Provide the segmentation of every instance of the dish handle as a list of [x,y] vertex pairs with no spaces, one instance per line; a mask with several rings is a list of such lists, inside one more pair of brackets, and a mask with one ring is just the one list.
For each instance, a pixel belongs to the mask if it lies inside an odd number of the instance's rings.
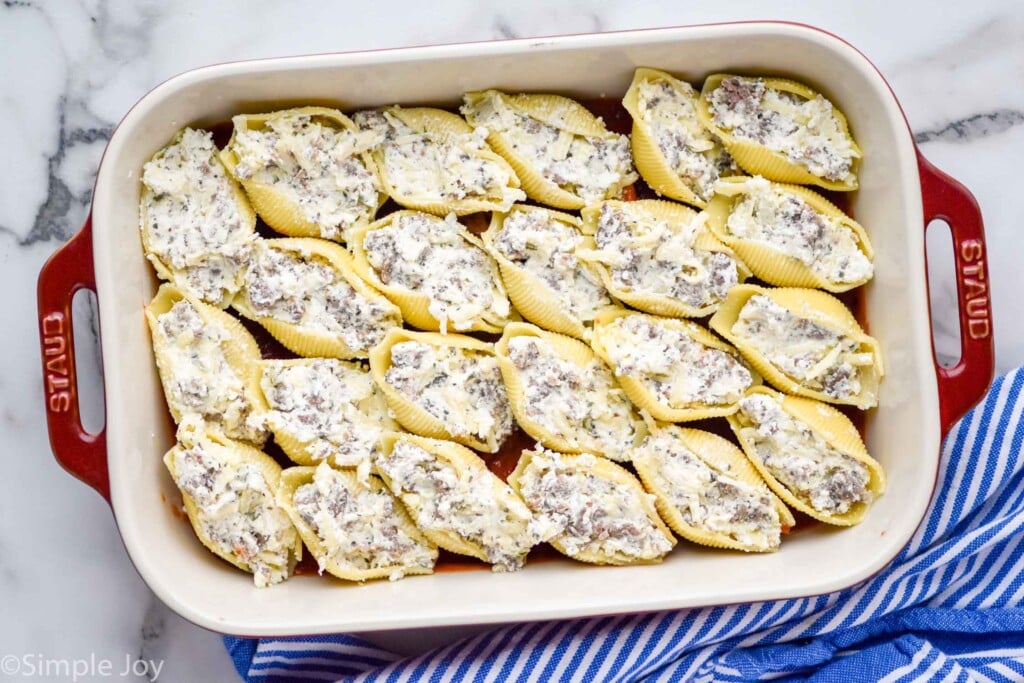
[[922,194],[925,231],[932,220],[939,219],[947,222],[952,234],[956,274],[957,296],[960,330],[961,357],[956,365],[948,368],[935,364],[938,379],[941,427],[943,437],[961,417],[983,397],[991,382],[994,370],[994,355],[990,281],[988,272],[983,222],[979,205],[973,195],[960,183],[935,167],[918,151],[918,163]]
[[47,423],[51,447],[58,463],[71,474],[93,488],[109,501],[110,495],[105,432],[105,427],[95,434],[87,432],[81,422],[75,360],[71,304],[75,293],[82,289],[96,291],[90,214],[80,231],[50,257],[40,272],[37,289],[40,341]]

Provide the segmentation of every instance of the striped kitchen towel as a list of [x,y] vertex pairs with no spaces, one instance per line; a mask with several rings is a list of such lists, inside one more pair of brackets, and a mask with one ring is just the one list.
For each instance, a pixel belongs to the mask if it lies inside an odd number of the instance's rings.
[[1024,479],[1023,368],[997,379],[987,397],[955,427],[944,444],[938,487],[926,519],[906,548],[884,571],[855,587],[819,597],[691,610],[505,626],[414,658],[404,658],[348,635],[255,640],[224,638],[239,673],[248,681],[510,681],[514,680],[657,681],[809,680],[814,681],[1024,681]]

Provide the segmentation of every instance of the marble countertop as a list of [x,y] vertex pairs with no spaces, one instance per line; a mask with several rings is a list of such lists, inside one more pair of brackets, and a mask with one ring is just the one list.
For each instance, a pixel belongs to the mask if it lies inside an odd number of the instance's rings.
[[[972,189],[984,210],[988,238],[999,372],[1024,362],[1024,301],[1013,284],[1024,249],[1024,231],[1018,227],[1024,204],[1014,178],[1024,151],[1024,6],[1016,0],[986,0],[943,4],[923,1],[838,3],[792,2],[776,12],[753,0],[675,2],[527,0],[436,0],[425,17],[420,4],[399,0],[353,7],[348,3],[254,1],[225,3],[92,0],[5,0],[0,10],[0,145],[5,161],[0,193],[0,282],[10,318],[0,346],[0,440],[5,471],[0,499],[0,657],[11,654],[35,662],[96,658],[112,661],[112,678],[137,659],[161,662],[159,681],[229,680],[235,675],[218,637],[181,620],[155,599],[135,573],[122,546],[108,508],[99,497],[60,470],[50,454],[45,431],[35,316],[35,280],[44,259],[77,230],[87,213],[93,178],[106,141],[119,118],[151,87],[176,73],[209,63],[258,57],[761,18],[787,19],[817,25],[842,36],[866,53],[888,77],[928,158]],[[940,355],[955,353],[952,260],[939,240],[932,246],[934,311]],[[85,346],[79,357],[85,412],[94,425],[102,419],[94,335],[80,334]],[[86,299],[78,322],[96,327]]]

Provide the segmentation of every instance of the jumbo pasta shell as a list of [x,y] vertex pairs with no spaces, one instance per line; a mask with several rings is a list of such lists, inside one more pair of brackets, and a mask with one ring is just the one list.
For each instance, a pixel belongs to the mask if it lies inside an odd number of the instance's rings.
[[[388,197],[379,190],[375,206],[367,208],[365,212],[351,223],[343,225],[329,225],[314,221],[306,216],[300,203],[292,196],[276,185],[241,176],[237,171],[240,160],[237,148],[239,131],[262,129],[276,119],[308,117],[315,123],[328,128],[355,133],[356,127],[345,115],[334,109],[310,106],[262,114],[234,116],[232,120],[234,128],[232,137],[220,155],[221,161],[232,176],[241,184],[260,217],[272,228],[279,233],[293,237],[325,238],[339,240],[356,227],[368,224]],[[379,185],[376,166],[369,153],[358,152],[353,154],[368,172],[374,187]]]
[[[561,452],[574,454],[590,452],[616,460],[628,459],[628,447],[621,452],[615,452],[581,429],[581,425],[572,423],[568,416],[545,413],[546,417],[560,420],[560,429],[558,433],[531,417],[527,404],[528,394],[522,371],[518,368],[509,355],[509,344],[515,337],[534,337],[546,343],[552,348],[559,359],[573,364],[582,370],[594,364],[606,370],[612,383],[611,394],[619,389],[610,369],[606,368],[590,347],[577,339],[544,330],[526,323],[513,323],[508,326],[494,348],[513,413],[519,425],[532,437],[546,447]],[[633,433],[632,446],[638,444],[646,434],[645,424],[638,414],[629,406],[629,413],[623,419],[631,425]],[[574,391],[581,394],[585,387],[577,387]]]
[[640,89],[645,82],[660,81],[667,83],[696,107],[699,94],[690,85],[661,70],[643,67],[639,67],[635,70],[632,82],[621,103],[632,117],[631,145],[634,163],[639,173],[646,183],[658,194],[666,197],[702,208],[708,203],[685,183],[678,173],[674,170],[659,147],[648,123],[640,110]]
[[[597,548],[582,548],[574,551],[566,541],[562,533],[548,540],[551,546],[564,555],[581,562],[600,565],[630,565],[659,563],[676,542],[671,532],[659,515],[656,506],[637,478],[621,466],[605,458],[585,453],[574,455],[558,454],[560,459],[569,463],[570,467],[577,468],[596,477],[625,487],[636,497],[649,521],[666,542],[667,550],[660,556],[648,558],[638,558],[622,552],[602,552]],[[522,491],[524,477],[540,452],[527,450],[523,452],[514,471],[508,478],[508,482],[515,492],[526,500]],[[534,509],[535,514],[542,514],[539,510]]]
[[443,334],[428,332],[415,332],[402,329],[394,329],[371,351],[369,360],[372,376],[382,391],[397,421],[406,429],[412,433],[432,439],[453,441],[483,452],[496,453],[501,444],[496,435],[492,434],[485,441],[468,434],[456,434],[443,422],[418,405],[406,398],[386,381],[386,375],[391,366],[391,348],[402,341],[415,341],[438,347],[452,347],[489,355],[494,355],[493,345],[465,335]]
[[[676,440],[712,470],[759,490],[763,490],[771,499],[779,518],[779,531],[784,534],[795,525],[795,520],[789,509],[769,488],[758,472],[741,450],[728,440],[706,431],[669,425],[655,427],[651,437],[665,435]],[[646,489],[656,497],[655,504],[662,518],[681,537],[694,543],[711,547],[752,552],[770,552],[778,549],[774,547],[767,548],[745,543],[729,534],[688,523],[681,510],[674,501],[671,492],[672,483],[662,472],[656,455],[648,448],[646,442],[633,452],[632,463]]]
[[[400,285],[383,283],[379,274],[371,264],[365,246],[366,236],[374,231],[388,227],[403,216],[416,216],[416,211],[396,211],[364,229],[355,230],[350,246],[353,256],[352,267],[357,274],[383,294],[401,310],[404,320],[412,326],[425,331],[437,331],[447,328],[430,312],[431,298],[426,293]],[[491,279],[494,285],[494,299],[499,300],[508,298],[497,265],[479,237],[471,233],[460,224],[458,232],[467,244],[483,251],[491,265]],[[461,333],[473,331],[492,333],[499,333],[510,320],[515,319],[515,312],[510,310],[508,315],[501,315],[492,310],[486,311]],[[433,221],[443,221],[444,219],[422,213],[417,215]]]
[[[327,357],[344,359],[367,358],[371,344],[363,348],[352,348],[341,334],[279,319],[271,316],[262,316],[255,311],[249,299],[247,290],[243,289],[232,303],[232,307],[245,318],[255,321],[263,327],[284,346],[296,354],[306,357]],[[401,311],[392,302],[361,279],[358,275],[352,258],[344,248],[326,240],[311,238],[279,238],[260,241],[260,248],[279,250],[300,260],[314,258],[325,264],[358,295],[380,306],[382,310],[382,319],[376,322],[382,326],[399,327],[402,323]]]
[[[631,316],[640,316],[655,325],[664,327],[684,334],[705,347],[720,350],[740,359],[739,353],[732,347],[700,325],[691,321],[672,318],[661,318],[620,308],[603,310],[596,319],[591,344],[594,353],[614,369],[616,365],[609,348],[609,331],[617,322]],[[617,381],[629,398],[641,410],[646,411],[657,420],[668,422],[684,422],[724,416],[735,412],[738,406],[735,402],[721,405],[707,404],[675,407],[660,399],[642,378],[623,373],[616,372]],[[761,376],[743,363],[751,373],[751,385],[761,383]]]
[[[493,212],[489,229],[479,236],[488,252],[499,266],[502,280],[512,304],[524,319],[548,330],[581,339],[588,339],[592,321],[584,320],[566,307],[551,286],[536,274],[509,259],[495,246],[494,241],[501,230],[506,218],[516,212],[542,212],[553,221],[579,232],[581,225],[580,219],[572,215],[540,207],[527,207],[523,205],[514,205],[508,214]],[[604,282],[597,267],[580,261],[578,266],[588,269],[598,281]],[[593,237],[582,236],[581,249],[594,249]]]
[[[485,125],[477,114],[481,104],[492,98],[518,112],[575,135],[606,139],[617,139],[618,135],[609,131],[600,118],[595,116],[581,104],[567,97],[549,94],[508,94],[492,90],[465,93],[462,111],[470,125],[477,127]],[[551,180],[545,178],[532,159],[520,154],[504,133],[489,129],[487,140],[491,147],[511,165],[518,177],[527,196],[537,202],[561,209],[581,209],[587,202],[577,194],[567,191]],[[631,183],[632,178],[622,178],[622,187],[610,187],[609,197],[621,195],[622,188]]]
[[[460,478],[465,471],[474,471],[490,484],[493,499],[506,510],[504,522],[516,527],[519,539],[525,539],[531,534],[530,527],[532,516],[526,505],[512,488],[488,470],[483,460],[470,450],[458,444],[447,441],[436,440],[405,434],[392,434],[384,437],[384,452],[380,458],[387,459],[398,442],[405,441],[424,450],[442,464],[452,468]],[[440,548],[456,554],[477,558],[485,562],[489,561],[487,550],[478,542],[466,538],[453,529],[420,527],[423,535]],[[417,494],[404,492],[385,472],[386,468],[378,465],[378,474],[396,497],[409,509],[411,517],[416,520],[421,508],[421,501]],[[529,547],[523,549],[520,561],[524,560]]]
[[[297,509],[294,500],[297,488],[313,482],[317,467],[292,467],[282,471],[277,491],[277,500],[292,520],[305,545],[323,570],[340,579],[359,582],[376,579],[389,578],[397,574],[403,576],[432,574],[434,569],[419,564],[397,563],[368,568],[359,567],[352,562],[344,563],[339,561],[337,553],[331,553],[323,537],[309,524],[305,521]],[[383,493],[392,498],[391,492],[379,478],[370,475],[363,482],[354,471],[332,470],[335,478],[340,480],[353,497],[366,492]],[[395,500],[394,515],[391,520],[374,520],[379,522],[392,521],[401,532],[431,553],[435,562],[437,558],[437,550],[433,543],[426,539],[409,517],[403,505]]]
[[170,413],[175,422],[180,424],[185,416],[192,412],[188,407],[180,404],[174,399],[173,380],[176,370],[170,354],[170,344],[160,329],[159,318],[180,301],[187,301],[207,325],[219,329],[223,334],[219,347],[229,368],[242,384],[244,406],[237,425],[220,421],[220,427],[228,437],[252,441],[261,446],[268,435],[263,427],[255,427],[245,424],[250,413],[259,413],[261,408],[260,373],[257,363],[260,358],[259,348],[254,338],[236,318],[223,311],[184,294],[171,284],[163,284],[144,311],[151,334],[153,352]]
[[[372,152],[382,185],[386,193],[401,206],[441,216],[453,213],[459,216],[486,211],[507,211],[513,203],[524,196],[519,189],[520,181],[511,165],[501,156],[488,147],[471,150],[474,156],[491,164],[501,173],[508,176],[507,184],[502,188],[499,195],[486,197],[440,198],[423,195],[418,196],[401,191],[388,170],[385,148],[381,145]],[[408,108],[394,106],[385,110],[417,133],[431,134],[443,140],[472,135],[474,131],[460,116],[444,110],[424,107]]]
[[[708,227],[721,242],[734,250],[757,278],[775,286],[817,288],[836,293],[844,292],[867,283],[870,277],[855,281],[838,283],[830,281],[802,261],[764,242],[732,235],[728,230],[727,223],[734,207],[747,193],[749,178],[727,178],[719,181],[716,186],[716,193],[707,207]],[[775,191],[792,195],[804,201],[811,209],[827,218],[838,221],[839,225],[852,232],[862,253],[871,261],[874,257],[874,251],[867,234],[862,226],[844,213],[824,197],[806,188],[778,183],[770,183]]]
[[[636,309],[657,315],[669,317],[698,318],[712,314],[720,304],[714,303],[697,308],[671,296],[630,290],[616,284],[610,267],[591,254],[582,256],[598,267],[609,293],[615,298]],[[640,200],[629,202],[610,200],[599,205],[588,207],[581,211],[584,233],[596,236],[603,204],[611,204],[629,211],[642,211],[655,220],[665,222],[672,226],[686,225],[694,221],[704,221],[704,214],[699,214],[691,208],[664,200]],[[727,254],[736,263],[738,282],[742,282],[750,275],[750,271],[731,249],[719,241],[710,231],[704,228],[697,235],[693,244],[695,250]]]
[[[843,413],[833,407],[811,399],[785,395],[762,386],[752,388],[747,395],[760,394],[770,396],[779,402],[783,411],[808,427],[834,449],[864,465],[869,474],[868,490],[874,500],[884,494],[886,487],[886,475],[880,464],[870,456],[856,427]],[[749,460],[772,490],[789,506],[825,523],[837,526],[851,526],[861,523],[870,507],[870,502],[857,502],[844,514],[837,515],[820,512],[796,496],[767,469],[756,455],[755,445],[742,434],[743,423],[737,413],[727,418],[736,437]]]
[[[163,461],[172,478],[177,484],[179,473],[176,460],[191,444],[200,444],[206,449],[216,449],[220,457],[242,464],[251,463],[258,467],[267,487],[271,502],[275,501],[273,494],[280,481],[282,469],[270,456],[249,444],[229,439],[218,433],[207,431],[203,422],[190,420],[182,425],[178,432],[178,443],[165,454]],[[210,552],[240,569],[255,574],[256,568],[236,552],[214,541],[204,527],[202,510],[192,496],[182,490],[182,497],[186,515],[198,539]],[[295,565],[302,557],[302,539],[296,532],[294,542],[289,550],[285,570],[286,575],[290,575]]]
[[[815,185],[832,191],[850,191],[858,189],[858,175],[861,153],[850,133],[847,120],[841,111],[833,105],[833,112],[843,133],[848,137],[854,153],[850,171],[845,179],[833,181],[817,176],[804,167],[788,160],[785,156],[758,143],[739,139],[715,124],[708,103],[711,92],[718,88],[722,81],[733,76],[733,74],[713,74],[706,77],[697,106],[698,114],[705,127],[721,140],[739,166],[752,175],[760,175],[775,181],[786,183]],[[819,93],[800,83],[783,78],[764,78],[765,87],[792,94],[805,99],[814,99]]]
[[[852,405],[865,409],[876,406],[879,384],[884,371],[881,349],[877,340],[865,333],[851,312],[840,301],[830,294],[816,290],[797,288],[764,288],[753,285],[739,285],[731,289],[727,298],[709,322],[710,328],[733,344],[737,349],[768,383],[783,391],[829,403]],[[834,398],[804,385],[787,376],[758,351],[733,334],[732,329],[748,299],[757,294],[765,295],[791,313],[838,332],[859,342],[861,350],[872,355],[873,364],[860,367],[859,377],[861,389],[860,394],[847,398]]]
[[[189,288],[185,270],[176,268],[158,255],[153,243],[151,232],[151,218],[146,206],[154,197],[152,190],[143,182],[139,207],[140,223],[140,235],[144,252],[159,277],[174,284],[180,289],[197,298],[201,298],[199,293]],[[256,215],[243,188],[225,168],[225,179],[228,184],[242,222],[241,235],[243,239],[255,239]],[[222,290],[216,299],[207,298],[203,301],[221,309],[228,306],[241,283],[236,281],[228,288]],[[151,160],[159,160],[174,146],[180,143],[187,129],[183,129],[174,136],[170,142],[153,156]],[[213,154],[210,162],[223,167],[218,154]],[[201,253],[193,256],[200,257]]]

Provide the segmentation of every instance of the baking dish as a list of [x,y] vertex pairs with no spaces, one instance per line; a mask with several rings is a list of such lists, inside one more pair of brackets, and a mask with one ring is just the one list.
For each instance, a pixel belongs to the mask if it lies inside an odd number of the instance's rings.
[[[941,436],[982,396],[993,374],[993,348],[983,229],[979,207],[965,188],[929,164],[917,150],[897,100],[875,67],[853,47],[826,32],[793,23],[755,22],[325,55],[231,63],[190,71],[163,83],[138,102],[114,131],[98,172],[90,220],[44,267],[39,278],[39,319],[49,434],[57,461],[109,500],[127,551],[143,579],[166,604],[192,622],[217,631],[248,635],[282,635],[531,620],[700,606],[821,594],[853,584],[879,570],[899,552],[923,517],[935,484]],[[557,92],[579,97],[622,96],[637,66],[656,66],[697,82],[711,72],[769,73],[795,77],[820,89],[846,112],[867,160],[850,207],[858,220],[869,228],[877,252],[876,279],[864,289],[866,320],[885,351],[888,369],[877,410],[867,414],[867,446],[889,473],[889,489],[862,525],[838,534],[817,525],[789,536],[778,553],[751,557],[682,546],[662,565],[607,568],[541,561],[518,573],[450,572],[398,582],[356,586],[299,577],[269,590],[254,590],[251,579],[205,552],[170,508],[178,496],[159,459],[173,441],[141,309],[158,287],[139,245],[137,216],[140,166],[183,125],[207,126],[236,115],[301,104],[327,104],[347,109],[393,103],[453,105],[465,91],[487,87]],[[936,217],[951,225],[955,249],[962,357],[954,368],[939,368],[932,349],[924,244],[925,226]],[[84,432],[79,419],[70,313],[72,295],[82,287],[96,291],[101,321],[107,427],[95,436]]]

